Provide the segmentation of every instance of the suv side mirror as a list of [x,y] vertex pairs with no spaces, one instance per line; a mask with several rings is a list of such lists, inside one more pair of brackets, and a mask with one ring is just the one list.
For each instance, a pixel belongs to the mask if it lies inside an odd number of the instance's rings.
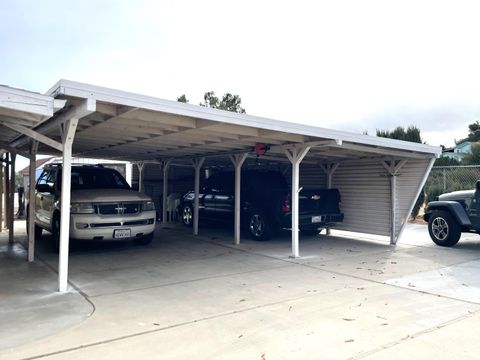
[[38,184],[36,188],[37,191],[43,193],[53,193],[53,187],[47,184]]
[[476,185],[476,190],[479,191],[480,191],[480,180],[477,180]]

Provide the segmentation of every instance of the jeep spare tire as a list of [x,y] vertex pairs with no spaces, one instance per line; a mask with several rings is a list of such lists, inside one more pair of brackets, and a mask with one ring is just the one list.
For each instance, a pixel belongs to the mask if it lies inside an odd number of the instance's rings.
[[434,211],[429,219],[428,224],[428,228],[430,236],[434,243],[440,246],[449,247],[453,246],[458,243],[461,235],[461,229],[460,225],[454,217],[447,211]]

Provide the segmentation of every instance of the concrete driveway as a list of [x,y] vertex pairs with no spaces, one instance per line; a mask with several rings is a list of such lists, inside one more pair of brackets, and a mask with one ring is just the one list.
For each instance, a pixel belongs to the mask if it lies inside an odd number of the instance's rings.
[[19,259],[26,255],[21,246],[7,247],[3,233],[0,238],[0,279],[2,307],[0,322],[0,359],[38,358],[59,359],[120,359],[143,358],[180,359],[408,359],[443,358],[477,359],[480,352],[476,334],[480,329],[480,279],[480,236],[467,234],[455,248],[447,249],[436,246],[429,240],[425,225],[409,225],[398,247],[390,247],[386,239],[355,235],[350,238],[321,236],[302,238],[300,245],[301,259],[290,259],[290,239],[288,233],[268,242],[243,241],[239,247],[232,246],[230,231],[222,228],[201,229],[202,235],[195,237],[181,227],[158,229],[153,244],[139,248],[128,243],[73,244],[70,260],[71,293],[55,294],[57,256],[48,250],[48,235],[39,247],[39,261],[31,265]]

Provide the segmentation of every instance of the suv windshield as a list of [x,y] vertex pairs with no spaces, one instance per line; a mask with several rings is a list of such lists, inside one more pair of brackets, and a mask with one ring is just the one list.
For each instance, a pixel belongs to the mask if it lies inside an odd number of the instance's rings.
[[71,182],[72,190],[91,189],[130,189],[130,187],[126,181],[119,172],[113,169],[88,167],[72,167],[71,174]]

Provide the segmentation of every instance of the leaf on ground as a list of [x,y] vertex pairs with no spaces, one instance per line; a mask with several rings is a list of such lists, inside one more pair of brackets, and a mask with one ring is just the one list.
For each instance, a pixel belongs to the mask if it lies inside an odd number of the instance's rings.
[[291,306],[290,306],[288,311],[291,311],[293,307]]
[[348,343],[354,342],[354,339],[348,339],[343,342]]
[[387,320],[386,318],[378,315],[376,317],[380,319]]
[[411,287],[416,287],[414,284],[410,283],[408,283],[408,286]]
[[238,338],[242,338],[243,336],[243,334],[242,334],[238,336]]
[[247,300],[244,299],[242,299],[238,302],[245,302]]
[[347,321],[355,321],[355,319],[353,318],[342,318],[342,320]]

